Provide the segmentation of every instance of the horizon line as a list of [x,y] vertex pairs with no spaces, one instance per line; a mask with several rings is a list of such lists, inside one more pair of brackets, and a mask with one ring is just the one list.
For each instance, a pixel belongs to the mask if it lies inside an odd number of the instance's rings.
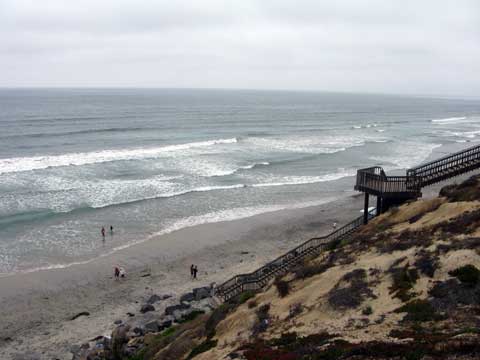
[[265,88],[241,88],[205,87],[172,87],[150,86],[32,86],[0,86],[0,90],[186,90],[209,91],[248,91],[271,92],[313,93],[347,94],[358,95],[394,96],[401,97],[441,98],[448,99],[480,100],[480,96],[476,95],[442,94],[408,93],[402,93],[369,91],[337,90],[311,89]]

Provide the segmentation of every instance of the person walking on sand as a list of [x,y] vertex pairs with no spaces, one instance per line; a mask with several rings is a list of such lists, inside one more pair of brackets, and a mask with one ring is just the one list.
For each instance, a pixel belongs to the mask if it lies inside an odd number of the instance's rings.
[[101,232],[102,238],[105,239],[105,229],[106,228],[102,227]]
[[194,277],[194,265],[192,264],[190,268],[191,279],[195,278]]
[[198,269],[196,265],[195,265],[193,269],[193,278],[196,279],[197,279],[197,275]]
[[115,266],[114,271],[114,275],[116,281],[119,278],[120,274],[120,270],[118,266]]

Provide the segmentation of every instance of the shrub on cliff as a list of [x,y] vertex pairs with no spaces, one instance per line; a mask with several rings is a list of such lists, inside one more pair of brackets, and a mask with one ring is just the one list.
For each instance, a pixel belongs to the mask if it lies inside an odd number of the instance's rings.
[[266,331],[269,325],[270,319],[269,311],[270,309],[270,304],[263,304],[256,310],[257,319],[254,324],[252,330],[252,332],[254,336],[258,335],[258,334]]
[[435,272],[437,267],[438,267],[438,257],[434,256],[433,255],[433,254],[427,251],[423,250],[421,250],[419,256],[415,262],[414,264],[417,269],[422,273],[430,277],[431,278],[433,278]]
[[288,282],[284,280],[277,279],[274,284],[275,284],[277,291],[280,297],[282,297],[282,298],[288,295],[290,291],[290,287]]
[[239,296],[237,304],[239,305],[243,304],[247,301],[255,296],[255,293],[252,291],[245,291]]
[[324,272],[332,266],[332,264],[330,263],[319,263],[321,264],[313,263],[309,263],[307,264],[303,264],[294,269],[295,278],[298,279],[305,279]]
[[417,246],[429,246],[432,242],[431,233],[425,229],[417,230],[411,230],[407,229],[398,234],[396,238],[390,238],[387,242],[379,243],[379,250],[383,253],[390,253],[396,251],[403,251],[411,248]]
[[465,212],[458,216],[452,219],[436,224],[430,228],[430,233],[433,234],[439,230],[445,234],[452,235],[471,234],[480,227],[480,209],[479,209],[468,212]]
[[373,310],[371,306],[367,306],[362,310],[362,314],[366,316],[371,315],[373,312]]
[[356,308],[367,298],[374,298],[375,296],[366,281],[366,271],[363,269],[356,269],[344,275],[342,278],[328,294],[328,301],[331,306],[336,309],[343,309]]
[[480,270],[479,270],[474,266],[470,264],[466,265],[449,272],[450,275],[453,276],[457,277],[460,281],[461,282],[466,285],[472,287],[476,286],[480,279]]
[[461,184],[457,185],[454,184],[445,186],[440,190],[439,195],[447,198],[450,202],[469,201],[474,201],[480,199],[479,181],[480,176],[476,175],[464,181]]
[[213,348],[217,346],[218,340],[214,340],[208,339],[203,342],[194,348],[192,350],[189,355],[188,354],[187,360],[192,359],[196,356]]
[[421,322],[434,320],[436,316],[434,307],[430,303],[428,300],[413,300],[394,311],[398,313],[406,312],[407,314],[405,320],[417,321]]
[[390,290],[394,295],[394,296],[405,302],[412,298],[413,294],[411,291],[418,278],[418,274],[417,270],[413,268],[409,268],[408,264],[403,267],[391,268],[389,271],[391,272],[393,281]]

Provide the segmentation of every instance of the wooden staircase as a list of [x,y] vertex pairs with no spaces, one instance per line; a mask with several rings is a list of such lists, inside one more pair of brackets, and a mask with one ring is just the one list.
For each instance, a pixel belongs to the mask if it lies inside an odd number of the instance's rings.
[[[325,248],[348,240],[355,230],[363,225],[363,215],[342,227],[327,235],[322,237],[312,238],[253,272],[245,274],[236,275],[224,283],[215,288],[215,294],[226,302],[246,291],[256,291],[266,286],[270,280],[279,275],[286,273],[295,266],[303,262],[305,258],[321,253]],[[368,213],[369,218],[375,217],[375,209]]]

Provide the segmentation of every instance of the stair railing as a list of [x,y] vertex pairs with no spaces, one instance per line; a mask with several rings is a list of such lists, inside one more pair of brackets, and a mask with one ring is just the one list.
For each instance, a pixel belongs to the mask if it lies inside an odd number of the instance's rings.
[[[316,254],[327,246],[336,242],[344,240],[363,224],[363,215],[325,236],[310,239],[284,254],[273,260],[256,270],[250,273],[237,275],[215,288],[216,295],[226,300],[228,300],[248,290],[256,291],[264,287],[268,282],[272,278],[286,272],[312,254]],[[372,209],[369,213],[369,219],[374,218],[376,210]]]

